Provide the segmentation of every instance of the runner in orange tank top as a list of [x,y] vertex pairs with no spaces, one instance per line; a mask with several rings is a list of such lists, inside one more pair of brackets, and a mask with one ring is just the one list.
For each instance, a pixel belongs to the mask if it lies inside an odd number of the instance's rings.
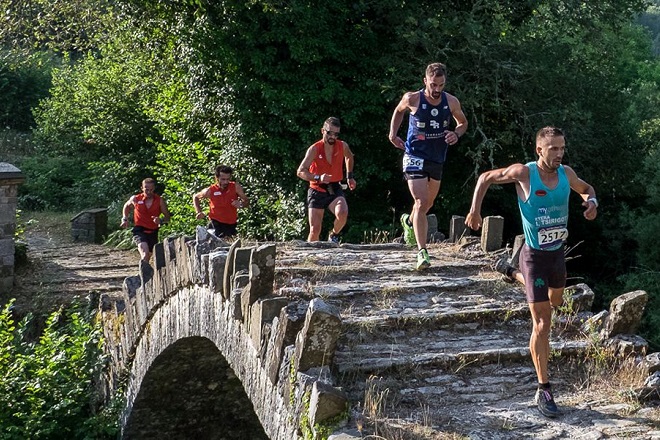
[[123,216],[120,226],[124,228],[128,227],[130,210],[133,210],[133,218],[134,226],[132,231],[134,240],[138,247],[142,261],[149,262],[155,245],[158,241],[158,231],[161,225],[165,224],[170,220],[170,215],[165,200],[155,193],[155,180],[151,178],[147,178],[142,181],[142,192],[130,197],[123,207]]
[[193,202],[195,209],[197,219],[204,219],[206,215],[203,211],[201,205],[201,199],[209,199],[209,206],[210,208],[208,216],[213,227],[215,235],[220,238],[231,237],[237,235],[237,210],[240,208],[247,208],[249,205],[249,201],[241,185],[237,182],[231,180],[233,172],[232,168],[228,166],[220,165],[215,168],[215,179],[216,183],[196,193],[193,197]]
[[321,132],[323,138],[310,146],[297,171],[297,175],[302,179],[310,182],[307,199],[310,230],[307,241],[319,241],[324,212],[326,208],[335,215],[333,228],[329,235],[329,241],[338,243],[340,239],[340,232],[347,222],[348,208],[340,182],[344,179],[343,166],[346,167],[348,187],[353,191],[357,185],[353,175],[354,157],[347,143],[338,139],[341,126],[338,118],[330,117],[325,121]]

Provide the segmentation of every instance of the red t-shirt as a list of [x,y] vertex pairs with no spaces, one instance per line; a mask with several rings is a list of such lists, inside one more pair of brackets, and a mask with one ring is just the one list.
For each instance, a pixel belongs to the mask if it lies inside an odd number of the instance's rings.
[[209,195],[210,207],[209,218],[225,224],[233,224],[237,223],[237,208],[231,204],[234,200],[238,199],[235,182],[229,182],[227,186],[223,191],[218,184],[211,185],[209,188]]
[[154,221],[154,217],[158,217],[162,213],[161,208],[161,199],[159,195],[153,194],[153,198],[151,206],[147,208],[144,192],[134,196],[134,222],[135,226],[141,226],[145,228],[145,232],[153,231],[158,229],[158,225]]
[[[313,146],[316,150],[315,158],[309,169],[310,173],[317,175],[327,174],[331,175],[331,182],[339,182],[343,180],[344,145],[343,141],[337,140],[333,146],[331,160],[331,164],[325,154],[324,140],[318,140]],[[321,192],[326,192],[322,183],[313,180],[310,183],[310,187]]]

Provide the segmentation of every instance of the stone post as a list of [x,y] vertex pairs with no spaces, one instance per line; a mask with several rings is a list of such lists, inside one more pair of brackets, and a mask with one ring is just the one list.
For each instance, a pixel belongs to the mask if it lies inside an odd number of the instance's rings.
[[484,219],[482,227],[481,244],[482,251],[491,252],[499,249],[502,247],[502,243],[504,219],[500,216],[489,216]]
[[14,243],[13,239],[16,228],[16,213],[18,186],[24,182],[25,178],[21,171],[14,166],[8,163],[0,162],[0,295],[9,293],[13,289],[14,273]]
[[450,223],[449,241],[452,243],[457,243],[460,239],[465,233],[466,228],[465,221],[465,217],[456,215],[452,215]]

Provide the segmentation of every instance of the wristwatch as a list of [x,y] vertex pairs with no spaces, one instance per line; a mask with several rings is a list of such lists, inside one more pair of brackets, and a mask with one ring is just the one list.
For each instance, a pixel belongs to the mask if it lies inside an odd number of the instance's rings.
[[592,202],[597,209],[599,206],[599,204],[596,198],[594,197],[592,197],[587,199],[587,202]]

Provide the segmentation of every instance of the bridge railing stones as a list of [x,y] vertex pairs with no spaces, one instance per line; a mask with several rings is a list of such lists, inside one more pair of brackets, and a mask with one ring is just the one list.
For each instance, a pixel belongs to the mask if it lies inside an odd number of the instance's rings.
[[[334,380],[330,371],[342,325],[338,311],[317,298],[310,301],[294,300],[274,294],[276,246],[272,244],[242,247],[241,240],[228,244],[199,227],[195,237],[169,237],[154,247],[154,267],[143,262],[139,265],[138,274],[124,279],[122,298],[102,297],[99,305],[102,314],[107,353],[111,361],[105,378],[105,390],[108,398],[119,392],[125,392],[126,404],[122,420],[123,427],[127,422],[141,382],[155,356],[178,338],[202,336],[211,338],[241,381],[267,434],[272,439],[290,440],[301,437],[304,431],[314,432],[314,425],[341,420],[347,416],[348,403],[344,394],[333,386]],[[161,325],[160,335],[155,327]]]

